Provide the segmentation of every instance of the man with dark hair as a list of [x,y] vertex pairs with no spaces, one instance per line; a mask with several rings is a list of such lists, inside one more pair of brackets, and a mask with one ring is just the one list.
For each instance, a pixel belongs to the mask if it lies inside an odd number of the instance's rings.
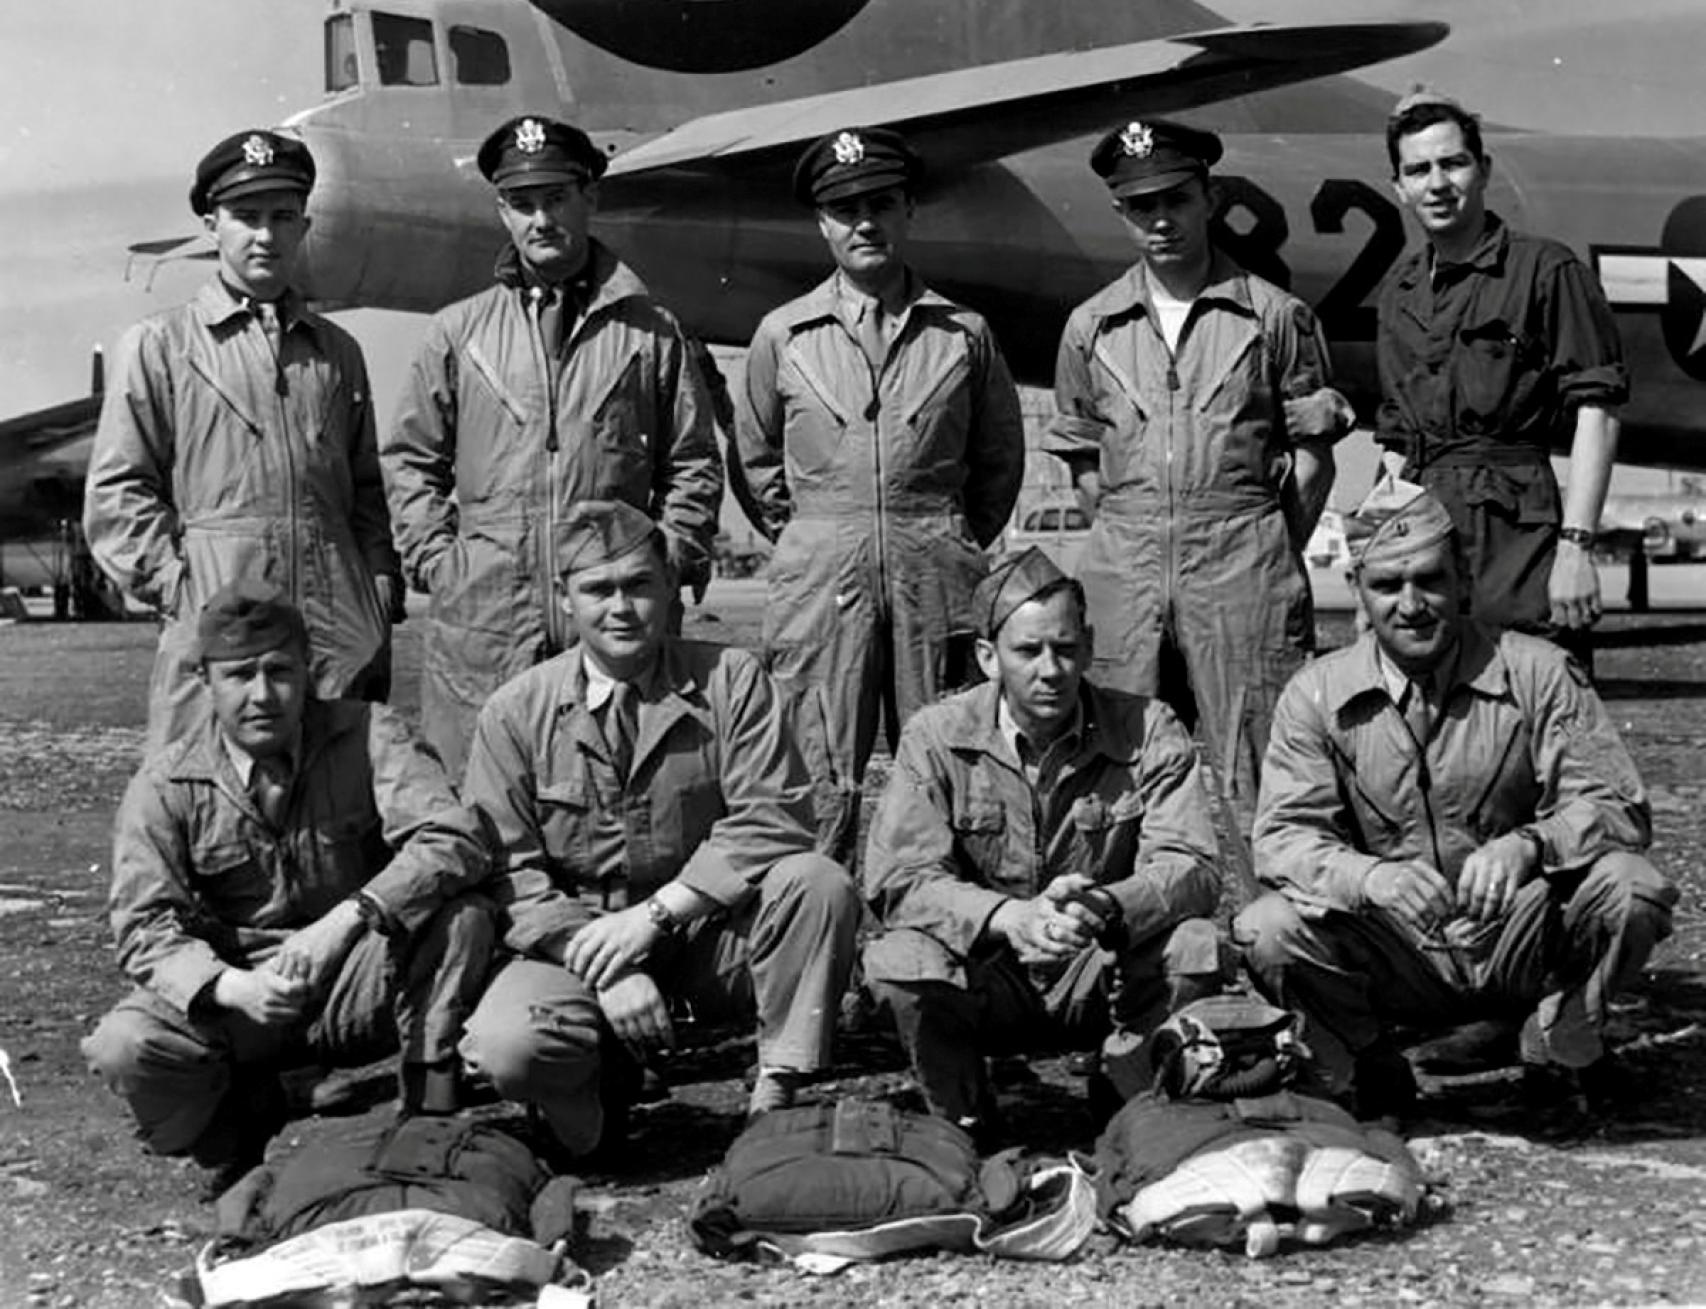
[[552,591],[564,522],[573,505],[590,498],[618,498],[648,514],[661,525],[676,575],[691,585],[707,577],[723,486],[709,395],[678,322],[589,230],[606,157],[579,127],[528,114],[500,125],[478,149],[476,165],[496,190],[498,214],[509,237],[496,263],[496,285],[436,314],[417,354],[382,459],[398,540],[410,580],[432,597],[425,628],[422,674],[422,731],[453,773],[461,773],[479,707],[508,678],[564,649],[570,637]]
[[1083,677],[1093,651],[1082,589],[1034,548],[998,563],[976,591],[977,657],[988,682],[919,711],[907,726],[872,828],[863,879],[866,898],[882,930],[863,955],[866,976],[875,994],[889,1004],[931,1111],[987,1135],[996,1116],[983,1056],[1045,1047],[1090,1048],[1112,1032],[1141,1039],[1178,1006],[1219,990],[1224,971],[1220,936],[1210,919],[1220,894],[1215,841],[1194,747],[1164,703],[1095,687]]
[[1125,123],[1103,136],[1090,157],[1141,256],[1130,270],[1073,311],[1061,341],[1055,379],[1057,413],[1044,448],[1065,461],[1093,526],[1078,568],[1098,639],[1092,674],[1100,686],[1165,699],[1188,725],[1198,725],[1240,828],[1248,830],[1273,705],[1286,680],[1313,647],[1313,609],[1301,552],[1326,502],[1334,474],[1333,446],[1350,428],[1351,409],[1330,384],[1330,365],[1320,325],[1304,302],[1240,268],[1210,239],[1214,197],[1209,171],[1223,150],[1215,134],[1159,119]]
[[463,1053],[507,1098],[538,1106],[559,1148],[583,1156],[611,1137],[624,1109],[621,1070],[636,1055],[674,1047],[678,1015],[757,1018],[759,1073],[748,1104],[752,1115],[789,1105],[807,1075],[827,1065],[839,1002],[851,972],[858,915],[857,894],[844,868],[815,851],[811,789],[769,680],[752,654],[668,635],[669,610],[677,579],[660,531],[643,513],[621,502],[585,501],[569,512],[561,540],[561,605],[576,645],[500,687],[480,713],[467,771],[466,793],[494,825],[503,865],[496,886],[509,958],[469,1023]]
[[1255,835],[1257,871],[1274,891],[1242,911],[1233,931],[1269,997],[1304,1013],[1306,1041],[1332,1088],[1364,1118],[1404,1115],[1415,1099],[1415,1078],[1393,1039],[1392,1027],[1436,1028],[1470,1019],[1520,1024],[1519,1052],[1535,1084],[1595,1101],[1611,1084],[1602,1031],[1609,1002],[1668,934],[1677,891],[1642,855],[1651,834],[1650,808],[1633,762],[1579,665],[1549,642],[1472,622],[1459,538],[1443,502],[1412,487],[1413,496],[1372,531],[1359,551],[1354,581],[1371,627],[1351,646],[1311,663],[1292,680],[1276,712]]
[[398,1051],[404,1112],[451,1112],[457,1108],[457,1040],[482,987],[494,935],[491,906],[475,892],[491,869],[477,815],[461,805],[437,761],[386,707],[312,697],[308,637],[301,613],[270,584],[239,580],[217,590],[198,616],[198,654],[209,705],[199,726],[150,758],[128,787],[115,824],[111,913],[121,966],[137,985],[82,1044],[90,1064],[129,1102],[143,1139],[157,1154],[189,1154],[211,1172],[210,1191],[221,1190],[260,1158],[286,1116],[278,1070],[312,1062],[351,1068]]
[[[1563,244],[1510,230],[1484,203],[1492,166],[1475,116],[1444,96],[1422,90],[1400,101],[1387,127],[1387,144],[1398,199],[1416,215],[1427,243],[1393,269],[1380,295],[1377,352],[1383,396],[1375,436],[1405,477],[1428,488],[1446,505],[1468,554],[1474,614],[1483,623],[1551,636],[1585,651],[1588,629],[1600,616],[1600,587],[1591,552],[1617,449],[1616,408],[1627,400],[1629,381],[1612,315],[1590,270]],[[1569,484],[1561,499],[1549,452],[1569,447]]]
[[83,523],[94,559],[120,589],[157,609],[165,619],[150,687],[147,742],[157,749],[192,728],[204,701],[196,651],[196,618],[206,598],[235,578],[266,578],[281,586],[307,619],[311,679],[318,696],[385,698],[389,684],[389,622],[401,620],[404,596],[386,510],[365,361],[352,336],[309,309],[290,283],[309,221],[304,208],[317,171],[306,145],[285,133],[257,130],[236,133],[213,147],[198,165],[189,198],[218,249],[217,271],[193,301],[144,320],[124,335],[98,424],[87,475]]
[[731,486],[753,525],[777,545],[769,569],[764,643],[771,671],[781,682],[820,687],[827,700],[836,770],[858,786],[882,722],[890,749],[907,717],[966,679],[973,636],[970,595],[986,566],[983,551],[1002,531],[1023,483],[1024,439],[1017,394],[993,335],[983,318],[931,291],[905,261],[922,163],[898,133],[854,127],[825,136],[807,149],[794,170],[795,198],[811,208],[837,268],[825,283],[765,316],[749,349],[730,468]]

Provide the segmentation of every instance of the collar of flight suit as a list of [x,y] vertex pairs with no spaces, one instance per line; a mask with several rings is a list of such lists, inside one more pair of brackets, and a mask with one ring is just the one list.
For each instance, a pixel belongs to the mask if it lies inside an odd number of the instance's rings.
[[[1141,260],[1132,265],[1123,275],[1086,301],[1086,310],[1100,323],[1141,313],[1155,318],[1146,265]],[[1214,246],[1208,280],[1193,301],[1213,301],[1252,317],[1257,313],[1248,289],[1248,273],[1220,248]]]
[[[607,247],[595,238],[589,238],[589,267],[576,277],[585,276],[590,294],[584,307],[583,318],[626,299],[650,297],[648,289],[638,276]],[[506,241],[495,262],[494,278],[525,296],[530,284],[514,245]]]
[[[1509,250],[1510,232],[1503,220],[1493,211],[1487,210],[1481,234],[1466,260],[1455,263],[1452,267],[1495,272],[1503,265]],[[1434,256],[1431,245],[1424,244],[1398,271],[1398,287],[1407,292],[1427,283],[1432,275]]]
[[[783,320],[791,334],[826,319],[841,321],[845,295],[842,289],[840,273],[838,269],[810,291],[782,308]],[[907,273],[907,291],[898,317],[908,320],[914,311],[922,308],[954,310],[957,306],[931,288],[909,267]]]
[[[166,749],[165,764],[167,775],[174,782],[215,782],[222,778],[237,778],[237,769],[217,720],[209,707],[191,731]],[[299,775],[312,767],[316,759],[334,741],[361,725],[367,711],[367,705],[351,701],[324,701],[311,697],[306,703],[297,743],[292,755],[294,773]]]
[[[950,710],[941,732],[944,743],[950,749],[979,752],[1014,764],[1018,761],[999,724],[999,686],[995,682],[985,682],[944,705]],[[1144,742],[1140,733],[1134,737],[1128,731],[1124,716],[1110,712],[1101,692],[1086,679],[1081,684],[1078,712],[1082,715],[1078,747],[1065,766],[1072,767],[1100,753],[1116,763],[1130,764],[1141,758]]]
[[[239,315],[255,316],[249,298],[238,294],[217,273],[201,287],[192,303],[196,315],[205,326],[213,328],[223,325]],[[306,304],[295,288],[287,288],[277,301],[281,312],[281,329],[287,333],[300,327],[310,332],[318,343],[322,320]]]
[[[1498,698],[1508,694],[1509,680],[1508,670],[1493,632],[1472,621],[1465,621],[1462,628],[1451,674],[1447,683],[1438,689],[1439,703],[1444,706],[1457,686],[1464,686],[1488,698]],[[1361,696],[1376,693],[1390,700],[1390,692],[1374,631],[1364,633],[1348,651],[1346,660],[1326,683],[1330,709],[1337,715]]]

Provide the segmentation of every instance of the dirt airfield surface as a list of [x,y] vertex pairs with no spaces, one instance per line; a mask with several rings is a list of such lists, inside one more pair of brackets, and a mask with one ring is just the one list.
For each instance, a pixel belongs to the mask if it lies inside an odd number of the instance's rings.
[[[1701,866],[1706,849],[1706,611],[1608,619],[1598,670],[1602,692],[1631,743],[1653,796],[1656,862],[1684,888],[1673,938],[1659,949],[1639,990],[1620,1001],[1612,1035],[1638,1082],[1639,1098],[1619,1119],[1566,1131],[1522,1111],[1507,1073],[1424,1087],[1429,1093],[1411,1143],[1435,1182],[1436,1212],[1420,1229],[1252,1262],[1237,1254],[1120,1246],[1102,1234],[1067,1265],[1023,1265],[947,1256],[906,1259],[817,1280],[785,1268],[718,1264],[691,1249],[682,1214],[739,1125],[751,1045],[736,1041],[669,1060],[670,1098],[639,1113],[629,1161],[619,1172],[585,1177],[586,1234],[573,1253],[597,1277],[602,1305],[838,1304],[1385,1305],[1706,1303],[1706,923]],[[148,624],[43,625],[0,627],[0,1049],[9,1054],[21,1106],[0,1080],[0,1306],[150,1307],[190,1268],[213,1223],[191,1168],[142,1153],[121,1104],[85,1073],[76,1043],[126,987],[112,961],[104,908],[110,815],[137,760],[154,629]],[[1033,1127],[1037,1145],[1055,1150],[1090,1143],[1080,1081],[1055,1059],[1003,1088],[1010,1117]],[[814,1093],[890,1093],[906,1083],[897,1050],[878,1033],[844,1041],[834,1078]],[[720,585],[688,621],[689,633],[746,644],[755,638],[761,590],[752,584]],[[296,1143],[385,1119],[389,1104],[353,1120],[297,1119],[274,1146],[275,1158]],[[399,631],[397,702],[412,713],[418,672],[418,627]],[[1346,640],[1346,619],[1323,620],[1324,643]]]

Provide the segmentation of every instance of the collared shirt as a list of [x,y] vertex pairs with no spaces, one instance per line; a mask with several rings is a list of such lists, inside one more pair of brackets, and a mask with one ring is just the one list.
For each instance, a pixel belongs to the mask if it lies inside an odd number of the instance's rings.
[[1280,698],[1270,736],[1253,839],[1259,878],[1306,906],[1354,911],[1362,907],[1366,875],[1380,861],[1422,860],[1454,884],[1465,858],[1488,841],[1526,824],[1538,834],[1547,871],[1580,869],[1610,850],[1644,850],[1651,836],[1651,818],[1646,793],[1629,752],[1581,668],[1548,641],[1465,623],[1440,713],[1420,755],[1400,717],[1389,710],[1391,685],[1373,633],[1300,669]]
[[1578,406],[1614,407],[1628,400],[1629,380],[1614,319],[1596,279],[1569,248],[1558,242],[1513,231],[1490,212],[1480,238],[1466,260],[1433,266],[1431,246],[1417,251],[1394,268],[1379,296],[1377,354],[1383,400],[1377,418],[1377,440],[1409,458],[1412,474],[1443,457],[1502,445],[1524,448],[1535,458],[1567,440]]
[[[250,788],[257,759],[221,729],[218,733],[228,759],[241,786],[246,790]],[[297,758],[300,752],[300,738],[282,755],[286,777],[295,776]]]
[[1063,764],[1079,747],[1083,726],[1083,709],[1081,703],[1074,706],[1070,721],[1060,735],[1039,751],[1025,736],[1013,715],[1006,697],[1002,695],[997,700],[997,722],[998,728],[1034,789],[1046,790]]

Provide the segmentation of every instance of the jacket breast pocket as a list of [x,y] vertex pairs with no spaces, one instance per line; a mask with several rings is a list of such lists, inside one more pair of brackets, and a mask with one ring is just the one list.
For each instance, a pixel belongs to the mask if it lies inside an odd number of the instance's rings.
[[536,790],[537,812],[544,853],[550,862],[576,872],[585,869],[591,847],[590,826],[602,809],[591,778],[582,766],[575,769],[572,775],[541,783]]
[[228,841],[195,849],[191,854],[196,888],[214,918],[227,923],[248,924],[271,900],[272,886],[266,863],[260,853],[242,841]]
[[1545,365],[1545,351],[1540,343],[1500,316],[1464,326],[1458,333],[1458,357],[1454,368],[1458,394],[1458,424],[1465,433],[1497,433],[1505,417],[1526,405]]
[[329,822],[314,833],[314,866],[311,876],[318,887],[335,897],[347,895],[362,886],[384,861],[385,849],[380,820],[377,814],[356,814]]
[[642,486],[657,435],[653,427],[662,419],[646,381],[645,359],[636,347],[612,366],[607,385],[597,386],[597,399],[588,416],[593,442],[602,460],[598,480],[602,494],[618,496],[638,477]]
[[1023,880],[1020,870],[1006,857],[1007,817],[1003,807],[992,797],[968,796],[954,807],[951,822],[957,851],[967,867],[976,871],[987,884],[999,887],[1016,885]]

